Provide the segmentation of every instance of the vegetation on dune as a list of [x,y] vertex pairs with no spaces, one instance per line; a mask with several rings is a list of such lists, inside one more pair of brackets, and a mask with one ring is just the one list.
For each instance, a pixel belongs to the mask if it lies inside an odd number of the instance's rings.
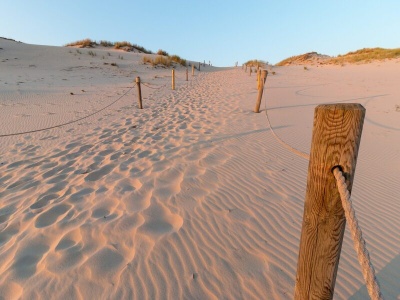
[[258,66],[262,68],[265,68],[268,64],[268,62],[260,60],[254,59],[252,60],[248,60],[250,61],[245,62],[245,66],[246,65],[249,67],[258,67]]
[[110,42],[111,41],[100,40],[99,44],[104,47],[114,47],[114,43]]
[[88,38],[86,39],[80,40],[70,43],[69,43],[64,46],[77,46],[81,48],[90,48],[94,47],[97,43],[94,41]]
[[329,62],[334,64],[353,63],[365,63],[370,62],[376,60],[380,60],[391,59],[400,57],[400,48],[391,49],[379,48],[364,48],[359,50],[348,53],[344,55],[340,55],[337,57],[330,59]]
[[[132,51],[135,49],[143,53],[149,54],[153,54],[153,52],[143,47],[136,44],[132,44],[127,41],[116,42],[112,42],[104,40],[100,40],[99,43],[88,38],[81,40],[66,44],[65,46],[71,46],[81,48],[92,48],[98,45],[105,47],[124,50],[127,51]],[[169,67],[174,63],[184,66],[188,65],[187,64],[187,60],[183,59],[177,55],[170,56],[165,50],[159,49],[155,58],[152,58],[147,56],[143,57],[143,62],[151,64],[153,66],[161,65]],[[92,51],[89,51],[88,55],[96,56],[96,53]],[[122,56],[118,56],[119,60],[124,58]],[[108,56],[112,55],[108,52]],[[76,51],[80,54],[79,50]]]
[[147,64],[151,64],[154,67],[160,65],[167,67],[171,67],[172,63],[176,63],[181,65],[185,67],[187,63],[185,59],[183,59],[176,55],[169,56],[159,55],[158,55],[154,58],[153,58],[146,56],[143,57],[143,63]]
[[169,56],[168,52],[165,51],[161,49],[159,49],[156,54],[159,55],[165,56]]
[[380,60],[391,59],[400,57],[400,48],[391,49],[377,48],[365,48],[355,51],[353,51],[343,55],[339,55],[336,57],[330,57],[326,55],[322,55],[315,52],[311,52],[300,55],[290,57],[276,64],[278,66],[296,65],[300,65],[312,63],[325,64],[330,64],[341,65],[347,63],[368,63],[376,60]]
[[148,54],[152,54],[152,51],[149,50],[143,47],[136,44],[130,44],[132,43],[126,41],[118,42],[113,42],[102,40],[98,43],[95,41],[88,38],[86,39],[80,40],[66,44],[65,46],[70,47],[88,48],[92,48],[97,45],[100,45],[104,47],[112,47],[115,49],[121,49],[127,51],[131,51],[134,49],[141,52]]

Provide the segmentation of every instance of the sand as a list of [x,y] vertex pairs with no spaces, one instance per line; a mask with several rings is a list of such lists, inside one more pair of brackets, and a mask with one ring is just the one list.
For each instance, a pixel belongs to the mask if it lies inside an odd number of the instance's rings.
[[[361,103],[367,110],[352,195],[353,202],[385,299],[400,299],[400,206],[399,201],[400,159],[400,62],[396,60],[363,65],[292,67],[273,67],[274,75],[269,75],[260,114],[252,113],[257,95],[255,76],[250,77],[240,68],[218,68],[207,66],[186,81],[184,67],[176,67],[177,80],[175,92],[170,89],[171,70],[142,64],[142,54],[102,49],[79,49],[30,45],[0,39],[0,219],[0,296],[5,299],[293,299],[307,174],[308,161],[283,147],[272,135],[266,122],[265,103],[275,133],[292,147],[308,153],[310,148],[314,107],[318,104],[336,102]],[[350,235],[346,229],[335,289],[334,299],[364,299],[368,297]],[[134,80],[137,75],[152,88],[142,86],[144,110],[138,109]]]

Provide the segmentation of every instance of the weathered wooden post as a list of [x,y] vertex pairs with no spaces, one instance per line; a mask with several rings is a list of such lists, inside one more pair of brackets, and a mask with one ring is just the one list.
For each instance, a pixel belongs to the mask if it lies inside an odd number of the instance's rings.
[[188,68],[186,66],[186,81],[188,81]]
[[249,76],[251,76],[252,72],[252,67],[250,67]]
[[175,71],[176,70],[172,69],[172,90],[175,90]]
[[331,170],[338,165],[345,175],[350,194],[352,186],[365,114],[365,108],[359,104],[332,104],[328,105],[320,105],[315,108],[313,134],[308,172],[307,187],[305,199],[303,220],[298,260],[294,300],[315,299],[333,299],[336,276],[340,257],[342,243],[346,220],[335,178]]
[[199,61],[198,66],[198,71],[200,71],[200,65],[201,65]]
[[268,71],[266,70],[262,70],[262,72],[260,82],[260,89],[258,90],[258,94],[256,104],[254,111],[255,113],[259,113],[260,111],[260,107],[263,93],[264,87],[265,82],[268,74]]
[[192,76],[194,76],[194,65],[192,65]]
[[261,70],[259,67],[257,70],[257,89],[260,90],[261,82]]
[[136,82],[138,93],[138,101],[139,109],[143,109],[142,102],[141,88],[140,81],[140,77],[136,77]]

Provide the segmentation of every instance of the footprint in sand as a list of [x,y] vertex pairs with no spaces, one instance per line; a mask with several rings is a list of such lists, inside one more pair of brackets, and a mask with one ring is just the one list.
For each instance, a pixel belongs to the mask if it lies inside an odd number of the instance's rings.
[[55,206],[43,213],[41,213],[35,222],[35,227],[37,228],[41,228],[49,226],[53,224],[63,215],[71,208],[71,205],[65,204],[62,204]]
[[145,220],[144,224],[139,228],[139,232],[143,233],[156,239],[166,234],[179,231],[183,224],[183,219],[179,215],[171,213],[169,210],[160,204],[156,205],[153,205],[144,212],[144,216]]
[[48,260],[53,262],[48,264],[48,269],[53,272],[57,274],[61,271],[65,271],[72,268],[83,261],[84,257],[82,251],[83,246],[82,241],[82,237],[78,228],[69,232],[63,236],[57,245],[53,253],[49,253]]
[[47,205],[50,201],[58,198],[60,196],[57,194],[49,194],[45,193],[47,194],[43,194],[38,197],[38,201],[35,202],[35,203],[30,206],[30,209],[35,210],[43,207]]
[[124,257],[115,250],[107,247],[101,249],[88,259],[85,265],[87,265],[92,271],[93,276],[98,276],[102,278],[107,275],[116,271],[121,268],[124,261]]
[[16,254],[14,263],[11,268],[15,274],[16,279],[25,279],[30,277],[36,273],[36,269],[38,264],[41,260],[44,254],[49,250],[49,246],[41,243],[34,244],[36,243],[31,243],[28,247],[24,247]]
[[110,164],[103,166],[103,167],[96,171],[94,171],[90,173],[85,177],[85,181],[96,181],[100,179],[111,172],[115,167],[115,164]]

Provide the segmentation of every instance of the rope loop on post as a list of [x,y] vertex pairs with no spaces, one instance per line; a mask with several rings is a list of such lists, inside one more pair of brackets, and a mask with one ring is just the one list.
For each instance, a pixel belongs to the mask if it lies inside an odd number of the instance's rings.
[[343,208],[345,212],[345,216],[353,239],[355,249],[357,253],[358,260],[361,266],[362,272],[370,298],[374,300],[384,300],[383,296],[380,290],[379,282],[375,275],[375,271],[370,259],[369,253],[366,247],[366,243],[362,236],[362,232],[360,226],[359,228],[357,217],[356,219],[354,208],[353,208],[346,182],[342,172],[338,166],[333,169],[333,173],[336,179],[338,188],[340,195]]

